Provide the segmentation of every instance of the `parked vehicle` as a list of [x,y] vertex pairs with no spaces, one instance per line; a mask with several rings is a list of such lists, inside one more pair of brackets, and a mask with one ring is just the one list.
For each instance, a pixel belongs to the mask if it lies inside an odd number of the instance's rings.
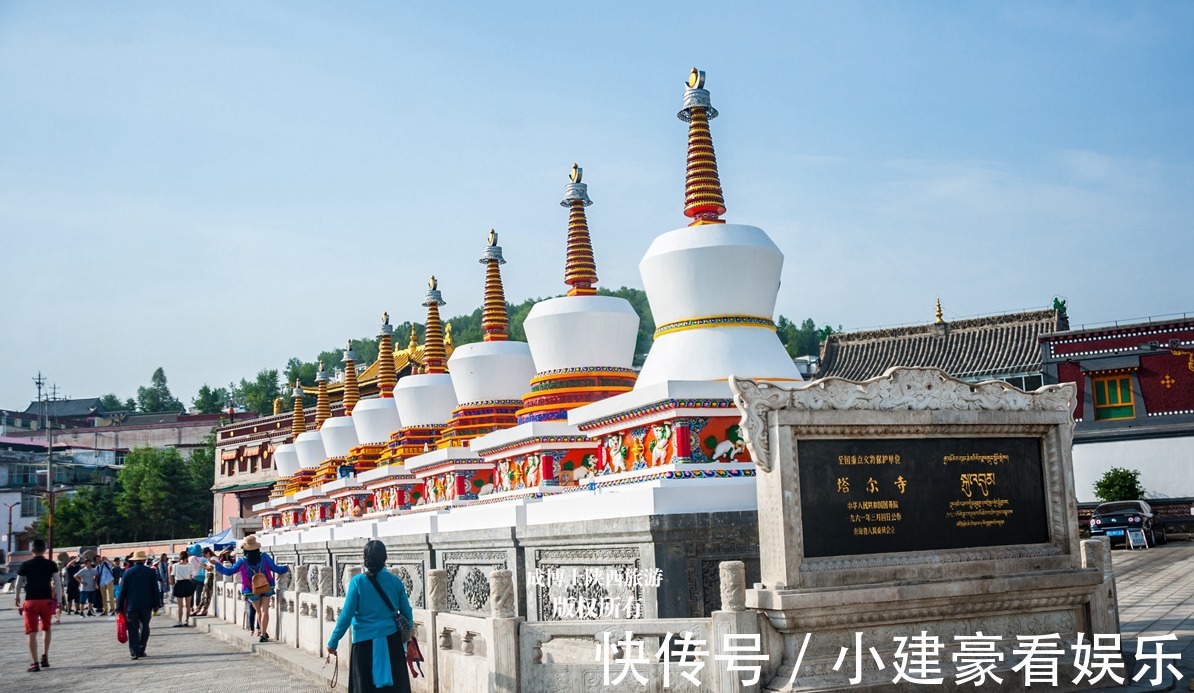
[[1147,543],[1150,547],[1167,542],[1165,529],[1147,502],[1140,500],[1102,503],[1096,508],[1090,522],[1090,533],[1092,537],[1103,535],[1108,536],[1113,544],[1126,543],[1128,529],[1142,529]]

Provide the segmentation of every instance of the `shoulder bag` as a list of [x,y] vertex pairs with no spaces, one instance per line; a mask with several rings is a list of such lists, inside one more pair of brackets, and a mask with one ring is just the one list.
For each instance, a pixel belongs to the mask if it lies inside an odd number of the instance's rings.
[[410,621],[399,611],[394,606],[382,589],[377,579],[376,575],[370,575],[366,574],[366,576],[373,585],[386,605],[393,613],[400,637],[400,642],[405,645],[413,636],[413,627]]

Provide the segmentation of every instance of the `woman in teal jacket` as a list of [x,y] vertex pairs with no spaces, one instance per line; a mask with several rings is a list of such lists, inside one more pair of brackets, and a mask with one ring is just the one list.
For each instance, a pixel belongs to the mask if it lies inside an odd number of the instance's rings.
[[[349,693],[410,693],[411,689],[406,664],[405,643],[401,641],[393,613],[397,608],[413,626],[413,614],[404,585],[400,579],[386,570],[387,551],[383,542],[371,539],[364,547],[364,572],[354,577],[349,584],[344,605],[327,644],[329,654],[336,654],[338,644],[351,624],[353,630],[349,680]],[[380,592],[385,594],[393,608],[388,607]]]

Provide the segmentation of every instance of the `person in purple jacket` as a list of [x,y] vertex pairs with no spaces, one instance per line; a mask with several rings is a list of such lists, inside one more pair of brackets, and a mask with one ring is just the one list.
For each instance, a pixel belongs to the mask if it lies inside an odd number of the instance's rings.
[[[224,575],[240,575],[242,594],[254,607],[257,629],[254,634],[259,636],[259,642],[268,642],[269,611],[271,599],[275,594],[275,574],[288,573],[289,567],[276,564],[270,555],[261,551],[261,546],[254,535],[249,535],[242,543],[243,556],[230,566],[226,567],[216,560],[207,561],[210,568]],[[261,594],[254,594],[252,587],[253,576],[259,573],[264,574],[269,583],[269,590]]]

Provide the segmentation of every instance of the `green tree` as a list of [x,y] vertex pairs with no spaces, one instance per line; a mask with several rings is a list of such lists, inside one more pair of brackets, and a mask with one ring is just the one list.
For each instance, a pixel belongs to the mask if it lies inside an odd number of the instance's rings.
[[278,380],[279,375],[277,370],[271,369],[261,369],[252,381],[242,379],[239,384],[231,388],[231,396],[234,402],[246,410],[251,411],[263,416],[273,414],[273,402],[281,393]]
[[135,411],[136,407],[136,402],[131,397],[123,401],[113,393],[107,393],[100,398],[101,405],[104,411],[108,412],[131,411]]
[[185,408],[182,403],[171,394],[167,384],[167,379],[163,368],[159,367],[151,375],[151,383],[149,387],[139,387],[137,393],[137,406],[140,411],[149,413],[170,412],[182,412]]
[[1105,472],[1099,480],[1094,483],[1095,496],[1104,502],[1132,500],[1142,499],[1145,492],[1139,481],[1140,474],[1139,470],[1130,470],[1125,468],[1113,467]]
[[188,483],[189,471],[185,461],[176,449],[143,447],[132,450],[125,458],[125,464],[119,473],[121,487],[116,498],[116,505],[121,514],[131,522],[133,541],[146,539],[175,538],[185,535],[178,533],[188,524],[185,518],[187,503],[196,501],[192,496],[193,485]]
[[199,389],[197,396],[192,401],[193,405],[198,412],[202,414],[217,414],[222,412],[231,398],[227,389],[220,387],[214,389],[205,384]]
[[211,528],[214,508],[214,498],[211,490],[215,483],[215,436],[213,432],[205,438],[205,445],[190,452],[187,459],[188,474],[186,479],[191,497],[185,508],[185,519],[189,525],[186,536],[206,536]]

